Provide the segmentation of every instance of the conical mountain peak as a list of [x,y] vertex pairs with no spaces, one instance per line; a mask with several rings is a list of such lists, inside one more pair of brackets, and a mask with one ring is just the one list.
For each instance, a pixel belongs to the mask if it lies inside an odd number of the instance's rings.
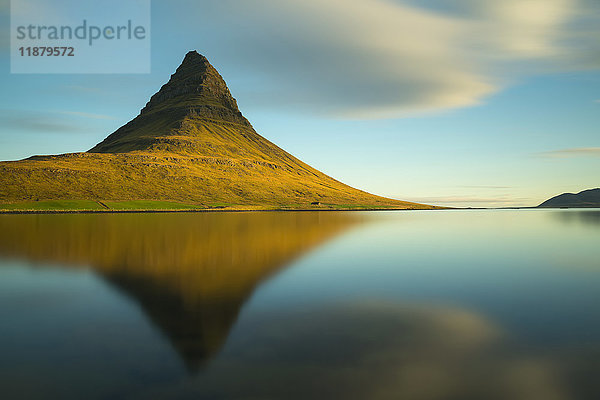
[[189,51],[180,65],[167,83],[161,87],[160,91],[153,96],[142,111],[142,113],[151,111],[156,107],[170,100],[176,99],[183,102],[202,99],[216,102],[219,105],[233,111],[238,111],[237,103],[231,94],[225,82],[221,76],[217,71],[210,63],[207,58],[195,51]]
[[199,140],[205,130],[208,122],[220,126],[234,126],[238,129],[253,129],[247,119],[243,117],[223,78],[204,56],[195,51],[189,51],[174,74],[170,78],[150,100],[137,117],[110,135],[103,141],[90,150],[90,152],[112,153],[139,150],[161,150],[205,153],[210,150],[211,146],[200,145]]

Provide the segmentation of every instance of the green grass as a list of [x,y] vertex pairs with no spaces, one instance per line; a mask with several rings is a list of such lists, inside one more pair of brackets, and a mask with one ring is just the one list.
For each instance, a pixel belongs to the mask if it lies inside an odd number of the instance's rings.
[[[46,201],[34,201],[6,203],[0,203],[0,210],[25,210],[48,211],[56,210],[65,211],[90,210],[169,210],[199,209],[204,207],[201,206],[176,202],[144,200],[122,201],[103,201],[99,202],[91,200],[50,200]],[[108,208],[102,206],[104,203]]]
[[186,204],[177,202],[144,200],[135,200],[131,201],[103,201],[102,203],[106,204],[110,209],[117,210],[160,210],[175,209],[179,210],[184,209],[199,209],[205,207],[191,204]]
[[211,206],[209,207],[214,208],[224,208],[228,207],[233,206],[232,204],[228,203],[214,203],[209,205]]
[[90,200],[48,200],[46,201],[32,201],[24,202],[0,203],[0,210],[99,210],[106,209],[97,202]]

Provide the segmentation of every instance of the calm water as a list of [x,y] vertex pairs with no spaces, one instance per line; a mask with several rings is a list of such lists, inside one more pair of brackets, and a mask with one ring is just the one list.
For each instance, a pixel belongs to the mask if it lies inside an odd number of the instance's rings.
[[421,399],[600,399],[600,210],[505,210],[501,211],[322,212],[84,215],[0,215],[0,399]]

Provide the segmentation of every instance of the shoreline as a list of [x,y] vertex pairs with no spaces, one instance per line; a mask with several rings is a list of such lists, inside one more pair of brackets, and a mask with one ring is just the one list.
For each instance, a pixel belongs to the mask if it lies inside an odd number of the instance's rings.
[[242,208],[238,209],[233,208],[229,209],[222,208],[206,209],[158,209],[146,210],[142,209],[138,210],[114,210],[110,209],[98,210],[0,210],[0,215],[21,214],[111,214],[134,213],[199,213],[222,212],[276,212],[297,211],[301,212],[328,211],[334,212],[337,211],[422,211],[457,210],[457,208],[451,208],[438,207],[434,208],[349,208],[288,208],[246,209]]
[[477,208],[467,207],[463,208],[455,207],[441,207],[423,208],[255,208],[218,208],[196,209],[123,209],[119,210],[113,209],[83,210],[14,210],[0,209],[0,215],[24,215],[47,214],[126,214],[141,213],[145,214],[154,213],[208,213],[263,212],[331,212],[341,211],[345,212],[352,211],[443,211],[453,210],[470,211],[493,210],[533,210],[537,209],[542,210],[579,209],[583,210],[597,208],[595,207],[510,207],[488,208]]

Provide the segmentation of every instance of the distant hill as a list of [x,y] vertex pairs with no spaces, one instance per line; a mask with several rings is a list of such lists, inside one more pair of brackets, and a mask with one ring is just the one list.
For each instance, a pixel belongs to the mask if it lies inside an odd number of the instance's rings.
[[537,207],[548,208],[570,207],[573,208],[595,208],[600,207],[600,188],[593,189],[585,190],[576,194],[570,193],[564,193],[554,197],[542,203]]
[[137,117],[120,128],[87,152],[35,157],[13,162],[0,162],[0,202],[59,200],[88,200],[99,201],[136,200],[175,201],[205,207],[221,206],[326,207],[433,208],[425,205],[395,200],[373,195],[346,185],[309,166],[258,134],[240,111],[225,82],[217,71],[204,56],[193,51],[188,53],[168,82],[153,96]]

